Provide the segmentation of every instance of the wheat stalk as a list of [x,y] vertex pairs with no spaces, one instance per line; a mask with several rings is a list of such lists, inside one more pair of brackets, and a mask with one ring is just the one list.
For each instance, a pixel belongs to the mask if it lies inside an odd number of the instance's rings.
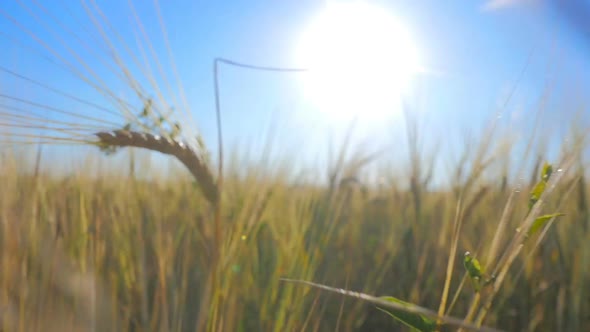
[[100,141],[100,145],[112,147],[136,147],[150,150],[173,156],[183,163],[195,178],[199,184],[202,192],[211,204],[216,205],[219,198],[219,193],[213,176],[205,160],[199,152],[190,145],[177,139],[171,139],[157,135],[129,130],[116,130],[114,131],[106,131],[95,133]]

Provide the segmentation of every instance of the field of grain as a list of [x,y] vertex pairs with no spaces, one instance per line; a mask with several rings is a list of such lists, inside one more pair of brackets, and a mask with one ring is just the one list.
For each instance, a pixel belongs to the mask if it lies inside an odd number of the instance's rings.
[[[398,162],[407,168],[379,167],[368,176],[367,168],[379,162],[380,155],[354,150],[344,142],[333,154],[327,169],[315,170],[314,176],[299,181],[294,175],[303,172],[291,160],[269,164],[265,158],[241,160],[241,151],[226,151],[222,164],[212,150],[220,152],[216,142],[203,142],[199,135],[193,141],[166,110],[170,105],[162,98],[151,99],[143,90],[162,91],[155,80],[143,87],[120,59],[107,57],[136,93],[133,103],[126,104],[108,87],[97,85],[111,103],[103,106],[118,110],[119,118],[89,117],[73,108],[69,114],[55,108],[50,100],[40,105],[8,89],[1,97],[25,108],[1,106],[0,193],[0,331],[406,331],[409,324],[421,331],[491,328],[506,331],[584,331],[590,329],[590,213],[587,124],[573,119],[556,157],[544,148],[547,138],[544,127],[518,133],[527,138],[524,154],[511,149],[513,131],[490,124],[487,130],[458,148],[458,160],[447,168],[434,168],[434,156],[419,145],[428,132],[419,131],[419,120],[406,113],[406,157]],[[42,149],[62,144],[91,146],[68,171],[59,171],[59,155],[42,154]],[[380,297],[388,296],[417,305],[391,308],[338,291],[321,290],[318,284]],[[174,176],[159,176],[157,170],[142,170],[146,153],[176,160]],[[465,267],[466,257],[475,257],[482,267],[476,272]],[[126,52],[115,35],[110,36],[112,51]],[[100,77],[79,73],[89,86]],[[433,180],[442,178],[449,184],[433,186]],[[77,99],[61,90],[62,97]],[[88,13],[99,13],[89,5]],[[126,158],[114,160],[112,153]],[[47,47],[45,53],[58,57]],[[59,120],[49,114],[62,114]],[[76,63],[84,68],[83,58]]]

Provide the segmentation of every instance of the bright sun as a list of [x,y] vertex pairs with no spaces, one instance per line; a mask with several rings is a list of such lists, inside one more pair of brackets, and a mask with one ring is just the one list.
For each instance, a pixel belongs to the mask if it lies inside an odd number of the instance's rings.
[[334,3],[330,2],[322,13],[317,16],[305,32],[298,50],[299,60],[311,71],[304,76],[305,93],[315,106],[334,120],[371,117],[377,119],[384,119],[400,109],[400,98],[409,87],[412,77],[419,71],[420,63],[416,46],[401,22],[383,9],[361,2]]

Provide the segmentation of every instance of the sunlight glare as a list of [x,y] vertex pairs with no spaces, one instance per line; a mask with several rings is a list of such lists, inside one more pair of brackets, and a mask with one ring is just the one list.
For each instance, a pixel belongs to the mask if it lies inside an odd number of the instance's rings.
[[360,117],[368,117],[384,119],[393,113],[399,112],[401,96],[408,90],[412,76],[419,71],[420,63],[416,46],[401,22],[383,9],[369,5],[365,2],[350,2],[346,3],[329,3],[323,12],[316,17],[303,35],[298,51],[298,59],[311,71],[302,78],[307,99],[324,114],[333,120],[347,120]]

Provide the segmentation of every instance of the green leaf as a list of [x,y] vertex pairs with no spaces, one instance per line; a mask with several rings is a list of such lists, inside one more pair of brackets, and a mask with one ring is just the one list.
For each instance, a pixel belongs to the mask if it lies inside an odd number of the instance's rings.
[[537,202],[544,191],[546,186],[546,181],[542,180],[535,185],[535,186],[530,193],[529,206],[529,211],[533,206],[536,202]]
[[529,211],[533,206],[537,202],[544,191],[546,186],[546,184],[550,177],[553,171],[552,165],[548,163],[545,163],[542,169],[541,174],[541,178],[539,182],[535,186],[530,193],[529,206]]
[[545,163],[542,170],[541,176],[541,180],[546,182],[547,181],[548,181],[552,173],[553,169],[551,164],[547,163]]
[[472,257],[470,251],[466,251],[464,257],[464,266],[468,274],[474,285],[476,292],[480,291],[480,282],[483,277],[483,272],[481,266],[479,262],[476,258]]
[[551,219],[555,217],[558,217],[566,215],[562,213],[553,213],[555,214],[542,215],[544,216],[537,217],[531,226],[527,234],[529,236],[533,235],[535,233],[540,229]]
[[[435,331],[437,326],[436,321],[418,314],[406,312],[406,311],[391,309],[384,310],[386,309],[376,308],[386,313],[395,319],[399,321],[405,325],[415,330],[423,332],[431,332]],[[394,297],[388,296],[383,296],[379,298],[389,302],[397,303],[405,306],[412,307],[413,304],[400,300]]]

